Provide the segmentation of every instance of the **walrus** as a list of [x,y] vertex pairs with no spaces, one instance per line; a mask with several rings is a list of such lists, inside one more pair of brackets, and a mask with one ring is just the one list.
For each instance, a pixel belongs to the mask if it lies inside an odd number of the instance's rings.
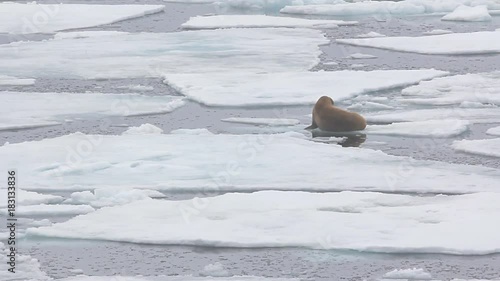
[[334,102],[329,96],[322,96],[314,106],[312,114],[312,125],[311,125],[305,129],[314,129],[318,128],[324,131],[337,132],[343,132],[364,130],[366,127],[366,120],[362,116],[357,113],[347,111],[334,106]]

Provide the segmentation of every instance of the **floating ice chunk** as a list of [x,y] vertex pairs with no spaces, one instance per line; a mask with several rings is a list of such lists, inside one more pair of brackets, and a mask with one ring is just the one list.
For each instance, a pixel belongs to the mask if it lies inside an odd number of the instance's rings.
[[148,123],[144,124],[140,125],[142,126],[134,127],[130,127],[130,128],[121,134],[125,135],[141,135],[158,134],[162,134],[163,130],[160,128]]
[[[63,197],[54,195],[37,193],[37,192],[26,191],[22,189],[18,189],[16,193],[16,203],[23,206],[27,205],[50,204],[54,204],[62,202],[64,200]],[[0,190],[0,208],[5,208],[7,205],[7,190],[4,188]]]
[[299,279],[277,278],[271,278],[252,276],[243,276],[221,277],[205,277],[183,276],[150,276],[146,277],[142,276],[133,277],[125,276],[119,276],[113,275],[111,280],[109,276],[76,276],[53,280],[56,281],[300,281]]
[[354,68],[354,69],[358,68],[362,68],[367,66],[364,64],[352,64],[351,63],[350,68]]
[[179,135],[212,135],[214,134],[207,129],[203,128],[198,128],[200,129],[179,129],[171,131],[170,134]]
[[[153,200],[138,201],[125,205],[106,208],[47,227],[27,229],[27,236],[41,236],[59,238],[91,239],[153,244],[164,244],[230,247],[304,247],[316,249],[336,249],[388,253],[424,253],[474,255],[499,253],[500,243],[497,236],[499,225],[490,223],[500,215],[500,193],[480,193],[464,195],[426,197],[366,192],[318,193],[266,191],[246,194],[230,193],[210,198],[200,207],[191,200],[179,201]],[[330,145],[313,143],[312,145],[333,147]],[[143,231],[147,227],[150,231],[146,236]],[[201,229],[210,229],[210,231],[198,231]]]
[[222,277],[228,277],[232,275],[228,272],[228,271],[224,269],[224,266],[219,262],[217,262],[213,264],[206,265],[200,273],[200,276]]
[[20,77],[76,78],[74,79],[154,77],[158,77],[166,73],[210,73],[242,71],[250,72],[307,71],[318,63],[321,52],[319,45],[330,43],[320,31],[312,29],[268,28],[264,29],[248,29],[243,32],[239,29],[202,30],[168,33],[113,33],[105,32],[106,36],[99,36],[100,32],[87,32],[85,38],[54,39],[38,42],[18,42],[0,45],[0,73]]
[[329,61],[321,63],[324,65],[333,66],[339,65],[338,64],[340,63],[333,61]]
[[23,86],[26,85],[32,85],[35,83],[35,79],[25,78],[20,78],[9,76],[4,75],[0,75],[0,86],[7,85]]
[[456,108],[439,108],[425,109],[403,110],[396,110],[390,113],[368,113],[363,116],[370,122],[380,122],[387,123],[394,122],[417,121],[435,120],[444,119],[453,119],[466,120],[472,123],[491,123],[500,122],[500,110],[497,108],[462,108],[458,107]]
[[2,104],[8,104],[11,106],[0,108],[0,130],[4,130],[35,127],[59,124],[77,117],[100,118],[107,116],[131,116],[138,115],[170,112],[185,104],[182,98],[174,96],[144,96],[136,94],[114,94],[86,93],[82,94],[78,93],[37,93],[15,92],[0,92],[0,100]]
[[472,140],[468,140],[454,141],[452,146],[455,150],[474,154],[483,155],[487,156],[500,157],[500,138],[496,138],[494,139]]
[[245,106],[268,105],[294,105],[315,104],[318,98],[326,94],[330,96],[336,101],[350,98],[357,95],[369,92],[410,85],[423,80],[446,75],[447,72],[430,69],[420,70],[387,70],[365,71],[338,71],[270,73],[260,74],[238,73],[196,74],[176,74],[166,75],[165,83],[171,86],[191,99],[209,106]]
[[403,97],[401,101],[408,103],[430,105],[458,105],[464,102],[477,102],[483,104],[490,104],[500,105],[500,72],[490,72],[492,73],[468,74],[437,78],[430,81],[422,81],[417,85],[406,88],[402,92]]
[[[23,186],[30,190],[65,190],[80,191],[104,188],[125,188],[163,190],[197,191],[215,188],[220,191],[295,190],[332,191],[345,190],[369,190],[374,191],[436,193],[464,193],[498,190],[497,184],[500,179],[500,171],[478,166],[456,165],[439,162],[416,160],[406,157],[390,156],[380,151],[332,146],[312,142],[299,133],[256,135],[222,135],[201,133],[191,134],[184,132],[180,134],[143,135],[110,135],[102,136],[75,134],[33,142],[26,142],[0,147],[0,170],[13,166],[19,159],[23,159]],[[412,173],[399,173],[399,168],[412,166]],[[335,173],[331,173],[331,167],[335,167]],[[280,160],[276,166],[276,159]]]
[[[283,0],[275,0],[271,1],[267,0],[218,0],[212,1],[216,6],[219,10],[234,10],[253,11],[278,12],[282,8],[288,5],[299,5],[322,4],[334,4],[345,3],[344,0]],[[182,0],[173,0],[176,1],[184,1]]]
[[441,20],[448,21],[471,21],[475,22],[482,21],[491,21],[492,18],[488,11],[487,6],[477,6],[473,7],[461,5],[461,6],[457,7],[454,11],[444,16]]
[[500,4],[494,0],[475,1],[467,0],[448,0],[444,1],[426,0],[406,0],[404,1],[366,1],[333,5],[319,5],[297,6],[288,6],[281,9],[281,13],[293,14],[314,15],[345,16],[357,16],[380,15],[409,15],[445,13],[451,12],[461,5],[475,6],[482,5],[486,5],[488,9],[500,9]]
[[134,91],[139,91],[143,92],[144,91],[153,91],[154,89],[155,88],[151,86],[137,85],[128,85],[124,86],[115,87],[118,89],[126,89]]
[[220,121],[235,123],[249,124],[256,125],[277,126],[291,126],[300,124],[300,121],[296,119],[286,119],[282,118],[278,119],[274,118],[245,118],[234,117],[230,118],[225,118]]
[[385,37],[387,36],[376,32],[371,31],[373,32],[369,32],[365,34],[361,34],[356,36],[356,37],[361,38],[372,38]]
[[500,126],[492,128],[491,128],[487,130],[486,134],[497,136],[500,136]]
[[48,276],[40,269],[40,265],[37,259],[35,259],[28,255],[22,255],[16,252],[15,261],[15,273],[9,272],[10,265],[7,263],[11,261],[7,256],[11,252],[7,249],[11,247],[0,242],[0,250],[1,254],[0,259],[0,280],[7,281],[31,280],[42,281],[54,280]]
[[461,33],[455,33],[431,36],[413,37],[390,37],[362,39],[336,39],[338,43],[348,44],[352,45],[385,49],[397,51],[409,52],[425,54],[436,54],[459,55],[477,54],[500,53],[500,33],[495,31],[483,31],[485,32]]
[[[95,211],[91,206],[83,205],[47,205],[43,204],[41,205],[34,205],[24,206],[21,208],[16,209],[16,215],[23,216],[57,216],[74,215],[85,214]],[[8,213],[6,209],[0,209],[0,214],[5,215]]]
[[434,30],[423,32],[424,35],[440,35],[453,33],[453,31],[440,29],[434,29]]
[[355,54],[352,54],[348,56],[347,57],[347,58],[354,59],[373,59],[378,57],[373,55],[367,54],[357,53],[353,53]]
[[90,27],[107,24],[138,17],[163,11],[164,5],[100,5],[78,4],[39,4],[33,2],[28,4],[10,3],[0,3],[0,33],[28,34],[31,33],[50,33],[61,30]]
[[98,208],[108,206],[121,205],[135,201],[142,200],[148,198],[159,198],[164,197],[164,194],[154,190],[118,188],[114,189],[109,187],[108,189],[96,189],[93,193],[89,191],[75,192],[71,194],[70,198],[64,201],[65,204],[86,204]]
[[374,102],[370,102],[366,101],[368,102],[356,103],[347,107],[348,109],[353,110],[391,110],[395,107],[384,104]]
[[460,103],[459,107],[462,108],[486,108],[497,107],[496,105],[492,104],[486,104],[479,102],[468,101],[464,101]]
[[330,20],[316,20],[296,18],[286,17],[281,17],[261,15],[217,15],[215,16],[201,16],[191,17],[188,22],[182,24],[182,28],[187,29],[206,29],[229,28],[255,28],[278,27],[290,27],[313,28],[334,28],[340,26],[358,24],[354,21]]
[[450,137],[457,136],[467,131],[470,123],[468,121],[460,120],[430,120],[428,121],[406,122],[398,123],[394,123],[387,125],[368,125],[364,131],[359,131],[367,134],[388,135],[402,136],[425,137],[445,138]]
[[415,280],[431,280],[433,276],[429,273],[420,268],[410,268],[408,269],[396,269],[385,274],[384,274],[383,278],[390,279],[396,279]]

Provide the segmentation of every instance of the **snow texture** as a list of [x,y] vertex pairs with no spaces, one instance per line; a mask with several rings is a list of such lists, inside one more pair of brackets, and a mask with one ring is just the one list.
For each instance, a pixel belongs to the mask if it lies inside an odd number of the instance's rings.
[[453,148],[458,151],[480,155],[496,157],[500,157],[500,138],[493,139],[469,140],[454,141],[452,145]]
[[491,21],[492,19],[491,15],[489,14],[487,6],[477,6],[473,7],[461,5],[461,6],[457,7],[454,11],[442,17],[442,20],[447,21],[468,21],[472,22]]

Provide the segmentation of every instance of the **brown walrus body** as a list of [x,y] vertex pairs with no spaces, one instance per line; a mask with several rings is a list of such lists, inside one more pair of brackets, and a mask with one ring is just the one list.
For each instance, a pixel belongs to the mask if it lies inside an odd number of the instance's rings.
[[324,131],[339,132],[355,131],[364,130],[366,127],[366,121],[360,114],[343,110],[334,106],[334,101],[330,97],[324,96],[317,101],[314,107],[312,115],[312,125],[305,129],[313,129],[318,128]]

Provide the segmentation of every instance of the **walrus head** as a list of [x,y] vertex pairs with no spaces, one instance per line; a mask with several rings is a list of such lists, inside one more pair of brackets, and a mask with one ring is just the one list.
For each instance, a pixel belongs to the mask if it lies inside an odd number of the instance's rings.
[[327,96],[322,96],[318,101],[317,103],[331,103],[331,105],[334,105],[334,103],[333,99]]

